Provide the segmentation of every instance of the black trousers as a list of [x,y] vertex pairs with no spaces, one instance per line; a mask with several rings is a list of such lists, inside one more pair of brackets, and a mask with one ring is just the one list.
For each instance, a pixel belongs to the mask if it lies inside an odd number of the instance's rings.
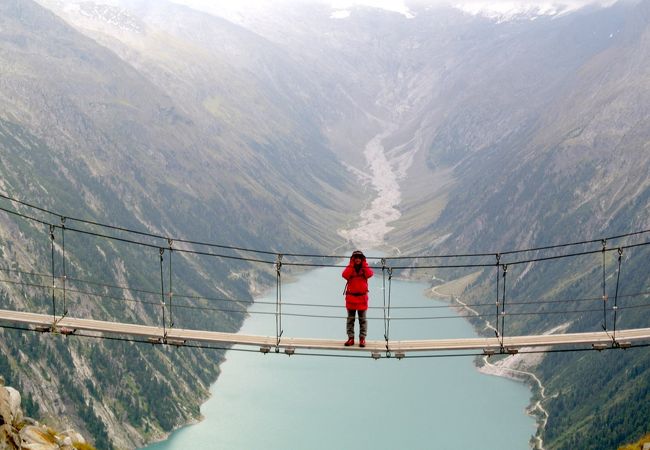
[[360,328],[360,332],[359,336],[365,338],[367,334],[367,325],[366,310],[353,310],[347,309],[347,336],[352,339],[355,335],[354,331],[355,321],[355,315],[358,314]]

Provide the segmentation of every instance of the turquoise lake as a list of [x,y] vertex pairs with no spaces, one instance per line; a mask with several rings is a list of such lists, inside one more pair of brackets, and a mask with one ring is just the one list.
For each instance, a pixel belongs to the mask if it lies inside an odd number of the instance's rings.
[[[174,432],[168,440],[148,446],[148,450],[227,449],[447,449],[520,450],[529,448],[529,440],[536,430],[535,421],[525,413],[531,394],[527,386],[516,381],[478,373],[472,356],[419,358],[417,353],[409,353],[405,359],[372,359],[369,353],[341,353],[345,355],[365,356],[361,358],[304,355],[266,354],[230,350],[220,376],[211,389],[212,396],[202,407],[203,421]],[[344,282],[337,267],[315,270],[282,287],[282,302],[332,306],[283,306],[283,313],[333,316],[328,318],[282,316],[282,328],[286,337],[310,337],[346,339],[342,290]],[[476,333],[464,319],[423,319],[423,317],[458,315],[442,303],[424,296],[425,284],[392,280],[390,338],[394,340],[475,337]],[[275,336],[276,318],[270,313],[275,311],[275,289],[268,297],[258,298],[242,328],[241,333]],[[369,310],[369,340],[384,340],[383,309]],[[370,284],[371,307],[381,307],[383,303],[382,278],[379,269]]]

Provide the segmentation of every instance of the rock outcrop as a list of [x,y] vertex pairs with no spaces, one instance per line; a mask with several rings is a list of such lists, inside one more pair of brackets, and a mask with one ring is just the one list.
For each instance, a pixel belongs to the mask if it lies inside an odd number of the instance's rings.
[[33,450],[90,450],[94,448],[86,443],[84,438],[77,432],[73,430],[58,432],[23,415],[21,408],[21,394],[15,389],[4,385],[4,379],[0,376],[0,450],[28,449]]

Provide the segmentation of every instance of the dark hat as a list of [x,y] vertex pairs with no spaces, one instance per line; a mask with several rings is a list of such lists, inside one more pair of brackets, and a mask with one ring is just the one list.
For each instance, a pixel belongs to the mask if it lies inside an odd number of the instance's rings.
[[356,250],[352,253],[351,258],[352,259],[359,257],[363,260],[367,259],[366,258],[364,254],[360,251],[358,250]]

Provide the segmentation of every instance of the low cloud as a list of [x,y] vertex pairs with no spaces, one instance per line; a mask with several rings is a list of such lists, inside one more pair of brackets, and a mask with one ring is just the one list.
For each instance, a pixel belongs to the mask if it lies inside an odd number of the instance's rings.
[[331,18],[344,19],[353,14],[355,8],[361,7],[370,8],[376,8],[401,14],[408,18],[414,17],[416,8],[447,5],[451,6],[472,14],[484,14],[489,11],[498,14],[516,11],[531,11],[535,10],[540,14],[554,14],[576,10],[591,4],[606,6],[613,4],[617,0],[239,0],[235,2],[227,0],[170,0],[175,3],[185,5],[208,13],[233,19],[251,14],[266,14],[276,10],[286,9],[299,4],[312,3],[330,6],[332,10]]

